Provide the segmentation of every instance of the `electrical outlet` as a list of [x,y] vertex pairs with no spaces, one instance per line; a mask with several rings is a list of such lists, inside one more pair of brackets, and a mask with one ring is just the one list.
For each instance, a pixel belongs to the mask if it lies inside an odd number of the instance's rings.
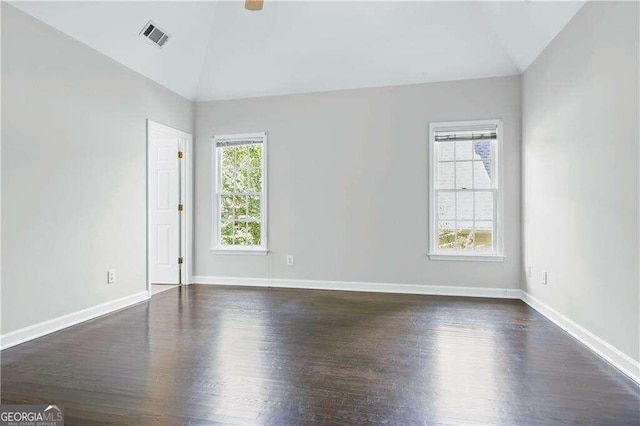
[[108,284],[112,284],[115,283],[116,276],[115,275],[115,270],[113,269],[111,269],[107,271],[107,278]]
[[528,278],[532,277],[532,267],[530,266],[529,265],[526,269],[526,274]]
[[294,257],[293,255],[287,255],[286,260],[286,265],[289,266],[294,266],[295,262]]
[[542,284],[547,285],[548,281],[547,272],[545,271],[543,271],[542,278]]

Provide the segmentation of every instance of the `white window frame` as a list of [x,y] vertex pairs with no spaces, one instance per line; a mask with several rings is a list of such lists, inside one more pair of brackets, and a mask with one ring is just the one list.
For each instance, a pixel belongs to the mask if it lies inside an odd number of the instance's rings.
[[[505,260],[504,250],[503,201],[504,197],[503,172],[503,126],[501,118],[491,120],[478,120],[443,122],[429,122],[429,244],[428,257],[432,260],[485,261],[499,262]],[[482,130],[495,127],[497,136],[494,152],[493,163],[496,171],[495,188],[496,198],[494,212],[494,228],[493,232],[494,248],[492,252],[484,253],[462,250],[449,249],[445,250],[438,248],[438,217],[436,191],[438,173],[435,146],[435,132],[440,131]]]
[[[258,132],[256,133],[224,134],[213,136],[212,141],[212,204],[213,219],[211,252],[215,254],[237,254],[260,255],[267,255],[269,251],[267,243],[267,231],[268,225],[267,218],[267,199],[268,189],[267,177],[268,137],[267,132]],[[221,158],[220,151],[217,147],[217,143],[221,141],[233,141],[238,140],[244,141],[251,140],[261,140],[263,152],[262,161],[262,192],[260,193],[261,199],[261,246],[229,246],[220,244],[220,231],[221,227],[220,216],[221,174]]]

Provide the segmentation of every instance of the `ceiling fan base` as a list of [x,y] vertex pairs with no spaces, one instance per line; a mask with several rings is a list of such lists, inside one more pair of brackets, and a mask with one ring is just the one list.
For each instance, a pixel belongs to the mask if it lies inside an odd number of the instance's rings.
[[263,9],[263,5],[264,1],[262,0],[245,0],[245,9],[252,11],[258,11]]

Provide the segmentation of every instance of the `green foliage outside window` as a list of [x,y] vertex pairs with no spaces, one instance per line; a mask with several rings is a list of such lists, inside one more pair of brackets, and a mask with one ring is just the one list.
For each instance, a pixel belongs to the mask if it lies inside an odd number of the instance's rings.
[[220,244],[235,246],[261,246],[262,190],[262,160],[263,152],[261,144],[249,145],[233,146],[221,148],[221,184],[220,207]]

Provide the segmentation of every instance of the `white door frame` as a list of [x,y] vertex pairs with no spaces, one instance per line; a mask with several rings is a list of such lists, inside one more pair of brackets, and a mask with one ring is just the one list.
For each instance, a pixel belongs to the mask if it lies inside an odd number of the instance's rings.
[[193,225],[193,140],[192,135],[151,120],[147,118],[147,180],[146,184],[147,196],[147,238],[146,242],[147,250],[146,260],[147,288],[148,296],[151,297],[150,267],[150,246],[149,242],[151,233],[150,185],[151,181],[151,155],[150,142],[151,138],[177,138],[181,140],[181,147],[183,154],[181,173],[181,196],[184,207],[181,224],[181,246],[180,251],[184,259],[181,269],[181,284],[186,285],[191,284],[193,273],[192,233]]

